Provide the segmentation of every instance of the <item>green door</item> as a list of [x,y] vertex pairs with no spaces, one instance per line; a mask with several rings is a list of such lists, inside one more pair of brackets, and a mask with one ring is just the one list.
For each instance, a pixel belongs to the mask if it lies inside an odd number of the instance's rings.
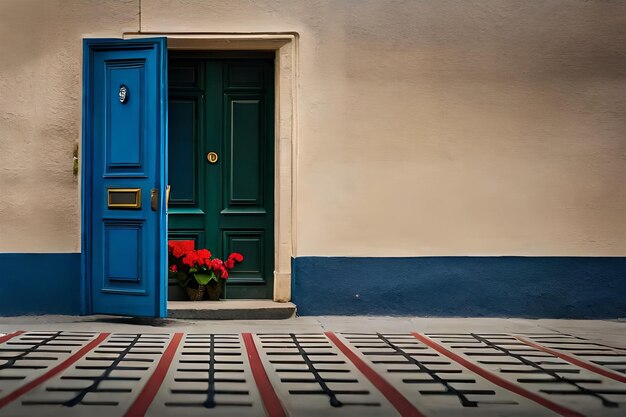
[[[274,262],[274,76],[273,57],[261,54],[188,53],[170,53],[169,67],[169,180],[171,187],[169,214],[169,239],[195,240],[197,248],[207,248],[221,259],[233,251],[244,254],[244,261],[233,269],[226,285],[225,298],[272,298]],[[182,293],[170,281],[170,299],[183,299]]]

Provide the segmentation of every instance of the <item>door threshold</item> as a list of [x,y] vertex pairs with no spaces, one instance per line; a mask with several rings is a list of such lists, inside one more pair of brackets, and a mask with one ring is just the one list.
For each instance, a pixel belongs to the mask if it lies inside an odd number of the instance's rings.
[[267,320],[288,319],[295,316],[296,308],[295,304],[288,302],[275,302],[271,300],[221,300],[219,301],[168,301],[168,317],[179,319],[216,320]]

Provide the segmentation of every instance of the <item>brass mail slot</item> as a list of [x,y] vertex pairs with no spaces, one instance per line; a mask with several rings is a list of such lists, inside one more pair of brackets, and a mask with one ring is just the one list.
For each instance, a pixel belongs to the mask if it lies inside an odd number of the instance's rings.
[[141,188],[120,188],[118,189],[107,189],[108,199],[108,209],[141,209]]

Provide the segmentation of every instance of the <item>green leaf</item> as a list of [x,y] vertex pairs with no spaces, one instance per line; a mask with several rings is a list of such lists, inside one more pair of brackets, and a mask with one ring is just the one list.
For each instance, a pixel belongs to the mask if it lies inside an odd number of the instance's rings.
[[197,274],[199,273],[194,274],[194,276],[196,280],[200,285],[204,285],[208,284],[211,280],[217,279],[216,275],[212,272],[209,274]]

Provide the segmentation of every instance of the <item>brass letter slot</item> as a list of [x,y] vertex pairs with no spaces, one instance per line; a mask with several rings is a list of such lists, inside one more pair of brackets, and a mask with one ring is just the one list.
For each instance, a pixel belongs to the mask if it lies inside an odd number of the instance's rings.
[[108,209],[141,209],[141,188],[124,189],[121,188],[117,189],[107,189],[108,199]]

